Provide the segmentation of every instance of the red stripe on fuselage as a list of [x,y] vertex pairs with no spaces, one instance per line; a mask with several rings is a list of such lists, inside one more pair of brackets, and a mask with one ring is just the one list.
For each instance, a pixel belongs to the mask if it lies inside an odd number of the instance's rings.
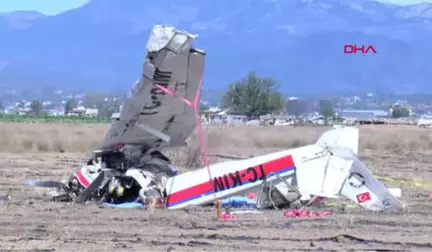
[[209,182],[209,181],[193,186],[192,186],[171,194],[167,198],[167,206],[169,206],[185,200],[190,199],[196,198],[214,191],[215,184],[215,180],[221,181],[226,187],[228,184],[231,189],[234,185],[239,186],[238,181],[238,176],[240,177],[241,185],[245,183],[259,181],[265,176],[272,172],[276,173],[284,170],[288,168],[294,168],[294,163],[291,155],[283,157],[259,165],[234,172],[233,171],[231,176],[227,173],[221,176],[216,177]]
[[78,180],[84,187],[88,187],[90,184],[88,180],[84,177],[81,171],[77,171],[79,172],[76,172],[76,176]]

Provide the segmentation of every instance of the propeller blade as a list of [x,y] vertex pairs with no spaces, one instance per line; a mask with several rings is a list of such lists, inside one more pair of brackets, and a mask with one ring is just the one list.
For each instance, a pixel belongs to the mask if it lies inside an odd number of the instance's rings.
[[28,186],[46,187],[52,187],[56,188],[57,187],[61,187],[61,183],[57,181],[45,181],[31,180],[27,180],[23,183]]

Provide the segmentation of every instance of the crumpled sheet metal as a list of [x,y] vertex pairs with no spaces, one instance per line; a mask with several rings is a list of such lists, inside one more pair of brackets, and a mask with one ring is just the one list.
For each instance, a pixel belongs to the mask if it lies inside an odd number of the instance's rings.
[[155,25],[151,33],[147,44],[147,48],[148,52],[156,52],[166,48],[173,52],[177,54],[185,51],[191,49],[193,41],[199,35],[195,35],[182,31],[176,30],[174,27],[162,25]]

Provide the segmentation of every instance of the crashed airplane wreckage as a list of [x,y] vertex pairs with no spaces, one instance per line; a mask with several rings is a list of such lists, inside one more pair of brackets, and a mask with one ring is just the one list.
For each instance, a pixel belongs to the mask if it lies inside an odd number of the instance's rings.
[[113,203],[130,202],[139,198],[144,204],[150,198],[158,198],[168,210],[182,208],[192,205],[202,205],[209,204],[221,199],[250,192],[258,192],[257,208],[266,208],[286,205],[290,206],[299,205],[306,206],[317,197],[337,198],[343,196],[370,210],[383,210],[387,208],[400,209],[402,205],[381,182],[377,180],[357,157],[359,132],[357,128],[347,127],[332,129],[322,135],[315,144],[305,146],[242,160],[228,161],[215,164],[199,169],[179,174],[168,158],[161,153],[162,148],[168,146],[172,147],[185,145],[186,140],[196,127],[197,114],[191,101],[198,101],[204,69],[205,55],[203,51],[193,48],[193,42],[196,36],[169,26],[154,26],[147,45],[147,56],[144,63],[142,76],[133,88],[118,117],[113,123],[99,151],[95,151],[93,155],[84,166],[66,181],[58,183],[53,199],[59,201],[74,201],[80,204],[90,200]]

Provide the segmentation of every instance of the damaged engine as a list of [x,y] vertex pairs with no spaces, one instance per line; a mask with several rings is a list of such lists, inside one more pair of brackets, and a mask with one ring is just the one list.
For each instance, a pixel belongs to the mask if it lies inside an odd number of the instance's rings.
[[131,202],[139,200],[145,202],[148,197],[164,199],[163,185],[168,177],[175,176],[177,173],[176,167],[172,166],[169,159],[158,150],[145,148],[137,145],[123,145],[117,149],[106,151],[95,151],[93,155],[79,171],[73,173],[68,180],[61,182],[61,186],[51,195],[55,201],[74,201],[78,203],[83,203],[89,200],[112,203]]

